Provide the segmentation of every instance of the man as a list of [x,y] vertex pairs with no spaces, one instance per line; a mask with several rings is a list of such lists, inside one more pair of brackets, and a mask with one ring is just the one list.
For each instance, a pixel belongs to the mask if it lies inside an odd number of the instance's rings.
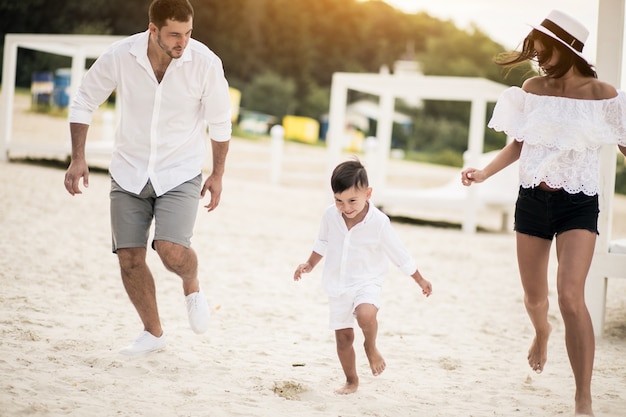
[[[191,329],[197,333],[206,332],[209,322],[209,308],[199,283],[197,257],[190,244],[199,201],[209,191],[211,200],[205,207],[210,212],[218,206],[222,189],[222,180],[231,131],[231,116],[228,86],[220,59],[204,45],[191,38],[194,11],[188,0],[154,0],[149,8],[149,26],[147,31],[136,34],[112,45],[89,69],[70,107],[70,127],[72,146],[71,161],[65,176],[65,187],[71,195],[82,194],[78,183],[82,177],[84,187],[88,187],[89,172],[85,157],[85,143],[93,111],[108,98],[115,89],[122,112],[117,131],[110,165],[112,248],[118,257],[124,286],[143,323],[144,331],[129,345],[120,351],[124,354],[142,354],[163,349],[166,343],[158,312],[154,280],[146,261],[149,230],[153,219],[155,224],[153,246],[166,268],[181,277]],[[211,141],[212,155],[212,172],[203,184],[201,170],[206,157],[207,124]]]

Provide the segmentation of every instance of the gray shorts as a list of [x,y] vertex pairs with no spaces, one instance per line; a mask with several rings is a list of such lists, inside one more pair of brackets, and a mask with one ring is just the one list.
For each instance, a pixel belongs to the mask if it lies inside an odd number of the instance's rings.
[[153,240],[163,240],[178,244],[189,248],[199,204],[202,179],[201,174],[194,178],[157,197],[149,180],[139,195],[127,191],[121,188],[113,178],[111,178],[110,204],[112,239],[112,250],[115,254],[119,248],[132,248],[141,247],[146,248],[153,219],[155,224]]

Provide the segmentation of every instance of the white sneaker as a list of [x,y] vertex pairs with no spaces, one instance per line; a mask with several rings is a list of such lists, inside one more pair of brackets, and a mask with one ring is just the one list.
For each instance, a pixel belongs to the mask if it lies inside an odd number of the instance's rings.
[[131,344],[120,350],[120,353],[126,355],[140,355],[164,349],[166,344],[165,332],[160,337],[156,337],[147,331],[143,331]]
[[210,312],[206,297],[204,295],[200,288],[200,291],[192,293],[186,296],[185,299],[188,315],[189,323],[193,331],[198,334],[205,333],[208,329]]

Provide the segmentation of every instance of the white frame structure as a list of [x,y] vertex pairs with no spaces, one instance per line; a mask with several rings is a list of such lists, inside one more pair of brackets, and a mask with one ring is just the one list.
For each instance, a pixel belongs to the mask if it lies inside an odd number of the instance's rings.
[[[384,189],[388,161],[390,152],[394,108],[396,98],[412,100],[423,99],[471,102],[471,109],[467,155],[466,160],[469,165],[478,165],[482,155],[488,103],[497,101],[498,97],[508,86],[482,78],[438,76],[426,76],[419,74],[380,74],[358,73],[334,73],[332,81],[329,120],[329,128],[326,140],[329,154],[329,169],[335,166],[341,157],[346,118],[347,95],[349,90],[357,91],[379,96],[379,116],[376,135],[378,143],[374,161],[375,167],[371,182],[380,190]],[[464,211],[463,230],[472,233],[476,231],[477,204],[470,204],[476,199],[474,187],[469,187],[468,192],[468,199],[470,203]],[[379,193],[377,204],[384,205],[384,193]]]
[[[6,161],[12,144],[13,114],[18,49],[22,48],[70,57],[72,58],[71,71],[70,98],[74,94],[80,83],[86,67],[86,60],[99,57],[107,47],[116,41],[125,38],[120,36],[46,34],[5,34],[2,73],[2,87],[0,119],[0,161]],[[69,149],[69,141],[59,146]]]
[[[610,252],[612,238],[611,234],[613,213],[612,207],[614,198],[616,165],[616,150],[614,145],[606,145],[602,151],[601,157],[600,188],[600,212],[598,224],[599,235],[596,244],[593,261],[588,276],[586,286],[586,297],[596,336],[603,335],[608,278],[626,278],[626,254]],[[623,41],[624,31],[625,0],[599,0],[597,50],[596,65],[600,78],[618,87],[622,84]]]

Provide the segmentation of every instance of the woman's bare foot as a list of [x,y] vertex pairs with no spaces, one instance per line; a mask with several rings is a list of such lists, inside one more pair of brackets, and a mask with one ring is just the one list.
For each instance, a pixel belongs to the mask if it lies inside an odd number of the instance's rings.
[[537,331],[530,348],[528,352],[528,362],[530,366],[535,372],[539,374],[543,371],[545,363],[547,362],[547,346],[550,333],[552,328],[549,324],[546,332]]
[[351,394],[357,391],[358,387],[358,380],[355,382],[346,382],[344,386],[340,388],[335,391],[336,394],[345,395]]
[[594,414],[592,410],[592,403],[590,395],[587,395],[580,399],[578,395],[576,396],[575,411],[575,417],[594,417]]
[[380,353],[377,348],[373,347],[374,348],[369,348],[365,347],[366,356],[367,356],[370,366],[373,375],[376,376],[380,375],[386,368],[386,364],[384,359]]

